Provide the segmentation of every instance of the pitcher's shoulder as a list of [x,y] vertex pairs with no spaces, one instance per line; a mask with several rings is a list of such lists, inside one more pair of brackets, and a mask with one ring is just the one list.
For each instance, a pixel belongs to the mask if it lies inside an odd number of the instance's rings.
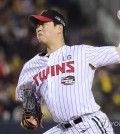
[[40,57],[38,53],[37,55],[36,55],[32,58],[26,62],[25,61],[24,68],[30,68],[32,66],[33,67],[40,63]]
[[83,49],[87,49],[85,48],[89,47],[89,45],[83,44],[78,44],[76,45],[66,46],[70,49],[76,50]]

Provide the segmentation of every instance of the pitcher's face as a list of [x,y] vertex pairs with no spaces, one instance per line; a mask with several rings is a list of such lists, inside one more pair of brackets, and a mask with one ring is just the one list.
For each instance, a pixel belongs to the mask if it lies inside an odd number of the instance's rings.
[[36,30],[37,38],[39,42],[43,44],[47,44],[51,42],[52,40],[53,39],[54,39],[57,33],[56,30],[56,28],[53,22],[39,22],[37,25]]

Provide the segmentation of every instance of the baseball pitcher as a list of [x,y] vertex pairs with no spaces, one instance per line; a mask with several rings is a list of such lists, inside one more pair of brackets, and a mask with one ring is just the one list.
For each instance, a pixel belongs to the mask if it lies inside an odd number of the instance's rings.
[[[42,114],[40,103],[42,98],[46,104],[51,115],[54,121],[59,124],[43,134],[114,134],[113,129],[108,118],[106,114],[102,112],[100,106],[96,103],[91,89],[95,71],[99,67],[108,65],[112,64],[116,64],[120,63],[120,47],[111,46],[103,47],[95,47],[83,44],[79,45],[70,46],[65,44],[64,37],[64,32],[66,27],[66,23],[64,18],[61,14],[56,11],[52,10],[45,10],[39,15],[31,15],[29,18],[29,22],[35,26],[36,30],[37,38],[39,42],[47,47],[47,53],[39,53],[25,64],[21,72],[16,90],[17,99],[23,102],[21,125],[22,127],[33,130],[38,128],[41,124]],[[118,16],[120,20],[120,15],[118,11]]]

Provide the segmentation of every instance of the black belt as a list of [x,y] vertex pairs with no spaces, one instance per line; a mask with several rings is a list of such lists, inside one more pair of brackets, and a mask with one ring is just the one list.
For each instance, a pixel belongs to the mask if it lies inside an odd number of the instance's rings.
[[[62,125],[61,123],[62,127],[66,129],[72,127],[71,123],[65,123],[67,124],[62,123]],[[73,119],[74,124],[78,124],[78,123],[82,122],[82,118],[80,117],[78,118],[74,120]]]

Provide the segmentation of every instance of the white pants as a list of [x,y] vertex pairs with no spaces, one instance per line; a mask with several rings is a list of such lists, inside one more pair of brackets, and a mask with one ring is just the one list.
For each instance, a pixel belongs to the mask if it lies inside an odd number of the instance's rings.
[[63,129],[58,125],[52,128],[44,133],[42,134],[114,134],[113,129],[109,120],[107,116],[103,112],[99,111],[96,112],[88,115],[81,116],[83,121],[77,124],[73,125],[72,126],[72,127],[67,129]]

